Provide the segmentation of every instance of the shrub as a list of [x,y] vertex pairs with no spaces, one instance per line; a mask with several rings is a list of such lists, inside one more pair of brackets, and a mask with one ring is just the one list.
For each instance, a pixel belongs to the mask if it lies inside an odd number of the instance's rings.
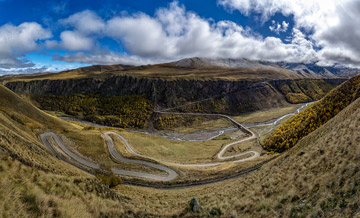
[[117,176],[112,173],[108,175],[100,174],[99,174],[96,176],[101,182],[102,183],[108,186],[110,187],[108,188],[112,188],[122,183],[122,179],[121,178]]
[[320,99],[322,97],[333,88],[336,86],[330,83],[323,80],[303,79],[298,80],[287,80],[275,81],[271,81],[270,84],[275,87],[283,94],[284,94],[288,102],[293,103],[300,103],[307,102]]
[[118,96],[106,97],[96,94],[85,95],[81,94],[73,94],[75,95],[64,96],[48,95],[40,96],[35,99],[40,105],[42,109],[53,111],[61,111],[71,115],[80,117],[86,120],[104,125],[111,126],[139,128],[143,128],[147,120],[149,120],[153,110],[153,105],[151,101],[147,99],[146,95],[136,95]]
[[28,211],[37,215],[41,215],[41,210],[38,204],[37,199],[35,195],[30,193],[24,193],[22,197],[22,201],[28,205]]
[[336,115],[342,110],[358,98],[360,94],[360,76],[355,76],[337,88],[326,95],[323,99],[309,107],[309,108],[297,114],[276,129],[264,139],[263,146],[266,150],[271,151],[281,152],[294,146],[298,141],[318,128]]

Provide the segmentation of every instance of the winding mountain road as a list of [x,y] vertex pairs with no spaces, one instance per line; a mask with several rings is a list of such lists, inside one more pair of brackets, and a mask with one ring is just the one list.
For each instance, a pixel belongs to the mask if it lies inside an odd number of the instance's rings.
[[[228,156],[224,156],[225,152],[231,147],[237,144],[243,143],[256,138],[256,135],[250,130],[229,116],[221,114],[186,113],[174,112],[169,112],[170,108],[162,111],[154,111],[158,113],[180,115],[211,116],[221,117],[227,119],[235,125],[239,129],[245,132],[248,136],[248,137],[228,144],[222,147],[216,156],[222,162],[200,163],[191,163],[191,164],[171,162],[157,159],[138,153],[122,135],[116,132],[110,131],[103,132],[107,147],[110,155],[115,162],[142,165],[157,169],[166,173],[166,176],[149,173],[123,169],[114,166],[111,170],[117,175],[136,177],[146,179],[157,181],[162,181],[164,182],[173,180],[179,175],[172,169],[162,164],[175,166],[188,167],[208,167],[215,166],[227,163],[245,162],[256,158],[260,156],[259,152],[255,151],[248,151]],[[49,137],[53,138],[58,147],[69,157],[81,165],[91,169],[99,170],[101,165],[87,160],[76,154],[66,147],[58,135],[52,132],[48,132],[40,135],[40,137],[43,143],[55,156],[72,164],[74,164],[66,160],[59,155],[48,140]],[[124,144],[127,151],[136,156],[158,162],[159,163],[154,163],[147,161],[127,158],[118,153],[114,145],[114,143],[110,135],[118,137]],[[254,126],[274,125],[282,119],[288,116],[295,114],[295,112],[283,116],[273,122],[264,124],[259,124]],[[234,160],[235,158],[251,154],[253,155],[246,158]],[[307,104],[297,109],[296,113],[300,112],[305,107],[309,104]]]
[[59,156],[55,149],[53,148],[48,140],[48,136],[49,137],[53,138],[55,142],[60,148],[64,153],[72,159],[84,166],[88,167],[92,169],[96,169],[96,170],[100,169],[100,165],[96,163],[86,160],[73,152],[67,148],[57,134],[56,134],[52,132],[48,132],[40,135],[40,137],[43,143],[54,155],[58,157]]
[[132,154],[139,157],[152,160],[163,164],[176,166],[187,167],[208,167],[215,166],[228,163],[234,163],[248,161],[258,157],[260,154],[256,151],[248,151],[234,155],[230,156],[226,156],[224,157],[223,155],[227,149],[231,146],[256,138],[254,133],[251,137],[250,137],[231,143],[223,147],[217,155],[218,159],[223,160],[231,159],[234,158],[250,154],[253,154],[253,156],[247,158],[236,160],[223,162],[201,163],[188,164],[184,163],[171,162],[153,158],[139,153],[135,151],[135,150],[130,144],[121,134],[112,131],[108,131],[103,133],[106,135],[112,134],[120,138],[124,144],[127,151]]
[[[225,160],[235,158],[253,153],[252,157],[224,162],[201,163],[187,164],[183,163],[169,162],[152,158],[141,154],[135,151],[128,141],[120,134],[112,131],[103,132],[107,147],[111,157],[117,162],[142,165],[157,169],[166,172],[168,176],[165,176],[142,172],[113,167],[112,170],[116,175],[129,176],[142,178],[157,181],[170,181],[175,179],[178,175],[174,170],[164,165],[165,164],[186,167],[208,167],[215,166],[227,163],[244,162],[258,157],[259,153],[256,151],[249,151],[230,156],[224,156],[224,154],[229,147],[256,138],[255,134],[230,117],[225,115],[215,115],[217,116],[221,116],[228,119],[236,125],[239,129],[243,129],[247,133],[251,135],[244,139],[225,145],[216,156],[220,160]],[[39,135],[43,143],[55,156],[59,157],[56,151],[48,140],[49,137],[53,138],[58,147],[69,157],[81,165],[91,169],[100,170],[100,165],[84,159],[67,148],[57,134],[50,132]],[[117,152],[110,134],[120,138],[124,144],[127,151],[136,156],[156,161],[162,164],[154,163],[148,161],[125,158]],[[200,114],[192,113],[192,115],[198,115]],[[214,116],[210,114],[206,114],[209,116]]]
[[177,177],[177,173],[172,169],[163,165],[149,162],[147,161],[132,159],[126,158],[122,156],[118,153],[110,136],[112,134],[120,138],[124,143],[127,149],[130,151],[131,147],[128,143],[126,139],[120,135],[114,132],[103,132],[108,148],[108,150],[112,158],[117,162],[124,163],[137,164],[146,166],[164,171],[169,175],[165,176],[161,176],[149,173],[147,173],[135,171],[126,170],[115,167],[111,168],[115,175],[121,175],[137,177],[158,181],[170,181],[176,178]]

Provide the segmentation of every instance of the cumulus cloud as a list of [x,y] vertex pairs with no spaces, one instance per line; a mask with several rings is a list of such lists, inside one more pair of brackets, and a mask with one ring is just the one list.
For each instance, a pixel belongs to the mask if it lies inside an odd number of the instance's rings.
[[269,29],[273,32],[274,32],[279,35],[281,31],[282,32],[286,32],[288,29],[289,23],[288,23],[284,21],[281,23],[277,22],[274,20],[272,20],[272,25],[268,27],[270,28]]
[[161,56],[166,56],[166,53],[172,53],[169,49],[169,40],[170,40],[164,32],[161,23],[145,14],[137,14],[131,17],[116,17],[108,21],[107,30],[107,34],[113,38],[125,44],[127,50],[132,53],[137,55],[144,56],[152,56],[156,57]]
[[[193,12],[186,11],[185,7],[180,5],[175,1],[170,4],[169,7],[158,9],[153,17],[143,13],[121,16],[117,16],[105,21],[94,14],[87,11],[76,14],[66,19],[66,23],[71,24],[74,30],[66,34],[77,32],[81,34],[76,37],[68,37],[70,41],[75,41],[69,44],[68,48],[74,50],[91,50],[89,38],[95,30],[82,30],[79,23],[87,23],[83,20],[95,20],[98,24],[95,32],[102,32],[101,37],[109,37],[119,42],[126,50],[128,54],[119,54],[112,52],[102,52],[94,51],[86,53],[82,52],[61,57],[61,60],[68,61],[75,61],[85,63],[99,63],[103,64],[122,63],[131,63],[138,64],[159,62],[175,60],[181,58],[198,56],[203,57],[244,58],[273,61],[290,61],[299,60],[310,61],[315,58],[309,56],[308,44],[302,43],[297,39],[299,30],[293,33],[293,44],[283,43],[279,38],[271,37],[264,38],[258,35],[252,34],[250,30],[230,21],[224,21],[214,22],[210,20],[202,18]],[[283,22],[278,31],[286,31],[289,23]],[[64,45],[65,37],[61,37]]]
[[70,16],[68,18],[61,20],[60,21],[61,24],[72,27],[73,28],[77,31],[84,34],[101,34],[105,27],[105,24],[102,18],[100,17],[95,13],[89,10],[85,10],[85,11],[80,12]]
[[60,34],[61,41],[61,46],[63,49],[70,50],[91,50],[94,44],[93,40],[90,38],[85,36],[78,32],[74,31],[65,31]]
[[296,1],[278,0],[217,0],[219,4],[230,10],[238,10],[245,15],[249,15],[254,12],[261,14],[263,21],[269,20],[276,12],[284,14],[285,16],[292,15],[294,16],[295,29],[304,29],[309,33],[309,37],[314,44],[320,49],[317,54],[321,64],[326,64],[330,65],[336,63],[341,63],[353,66],[359,66],[360,60],[360,43],[358,43],[360,36],[358,29],[360,21],[360,1],[354,0],[344,0],[340,1],[334,0],[320,0],[316,1],[300,0]]
[[23,23],[17,26],[10,24],[6,24],[0,27],[0,71],[6,71],[17,68],[15,69],[23,70],[34,66],[34,63],[32,63],[28,60],[24,58],[25,53],[35,51],[39,49],[39,41],[47,39],[53,36],[52,35],[51,32],[45,29],[38,23],[30,22],[32,23]]
[[43,28],[40,24],[32,22],[33,23],[23,23],[18,26],[15,26],[11,24],[6,24],[0,27],[0,58],[10,58],[17,57],[21,56],[27,52],[35,51],[38,47],[37,41],[49,38],[52,36],[51,32]]
[[[97,64],[144,64],[170,61],[188,57],[201,56],[199,57],[243,58],[272,61],[307,62],[318,62],[325,65],[340,63],[356,66],[360,65],[360,45],[358,41],[360,34],[357,27],[360,22],[360,2],[348,0],[341,1],[329,0],[310,1],[306,0],[293,1],[281,0],[218,0],[219,4],[230,10],[238,10],[242,13],[248,15],[252,13],[261,14],[263,22],[268,20],[278,12],[294,17],[294,27],[289,30],[289,23],[273,20],[269,29],[277,34],[287,32],[291,34],[285,43],[278,37],[264,37],[253,32],[249,27],[245,28],[236,23],[226,20],[216,22],[211,19],[202,18],[194,12],[189,11],[175,0],[166,7],[158,9],[153,16],[140,12],[132,14],[124,14],[106,19],[89,10],[82,11],[59,21],[64,29],[60,34],[58,39],[51,38],[51,33],[35,23],[25,23],[18,26],[6,25],[0,27],[0,57],[4,57],[0,66],[9,67],[13,64],[26,66],[27,61],[16,59],[26,52],[35,50],[38,46],[37,41],[49,39],[43,43],[48,49],[60,49],[72,52],[61,57],[54,57],[54,59],[70,62],[75,62]],[[103,38],[110,38],[118,42],[119,47],[126,49],[121,53],[104,50],[98,40]],[[15,36],[3,37],[11,33]]]
[[89,51],[94,48],[95,40],[99,37],[103,36],[103,32],[105,28],[105,23],[102,18],[95,13],[87,10],[74,14],[65,19],[59,20],[59,23],[68,29],[60,33],[60,41],[52,40],[46,41],[46,46],[51,49],[60,49],[74,51]]

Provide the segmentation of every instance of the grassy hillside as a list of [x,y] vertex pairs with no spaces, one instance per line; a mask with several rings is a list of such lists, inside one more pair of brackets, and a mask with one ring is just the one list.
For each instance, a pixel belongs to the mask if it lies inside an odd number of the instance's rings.
[[296,104],[297,103],[301,103],[313,101],[317,100],[321,98],[336,86],[335,84],[332,84],[324,80],[317,80],[303,79],[298,80],[281,80],[268,82],[273,86],[279,90],[285,97],[288,102]]
[[105,211],[107,213],[114,209],[108,208],[102,208],[102,204],[117,204],[117,211],[122,211],[122,204],[118,203],[125,201],[122,197],[103,185],[92,176],[56,158],[38,139],[37,134],[44,132],[49,128],[58,130],[65,129],[78,129],[78,127],[51,116],[41,111],[6,88],[0,85],[0,182],[0,217],[86,217],[97,216]]
[[277,79],[297,79],[304,78],[304,76],[294,73],[289,72],[285,69],[281,68],[276,68],[272,69],[266,68],[259,68],[249,69],[245,68],[241,69],[237,69],[211,66],[212,67],[191,68],[181,67],[177,67],[170,64],[159,64],[157,65],[150,65],[134,67],[118,65],[98,66],[94,66],[82,68],[56,73],[48,73],[32,75],[24,75],[0,78],[0,81],[10,82],[11,81],[22,81],[43,80],[47,79],[54,80],[89,78],[102,78],[121,75],[126,75],[141,78],[156,78],[169,80],[184,79],[211,80],[254,80]]
[[[16,110],[28,119],[32,119],[40,124],[38,131],[44,131],[46,124],[42,120],[61,125],[68,125],[43,113],[4,88],[0,86],[0,101],[4,110],[0,112],[0,216],[5,217],[145,217],[206,217],[212,214],[221,214],[226,217],[360,217],[360,172],[358,164],[360,160],[360,99],[355,101],[322,126],[299,141],[295,147],[253,173],[246,176],[209,185],[177,190],[159,190],[121,185],[112,190],[98,183],[94,178],[71,166],[54,158],[41,144],[31,128],[12,118],[9,109]],[[201,208],[199,213],[193,213],[187,208],[192,197],[199,198]],[[15,105],[22,105],[23,110]],[[65,128],[76,128],[71,125]]]
[[360,76],[355,76],[329,93],[322,99],[318,102],[314,103],[312,106],[293,117],[276,129],[268,136],[263,140],[263,147],[268,150],[272,151],[281,152],[294,146],[298,141],[324,124],[346,107],[354,101],[360,96]]
[[[192,217],[196,216],[203,217],[211,216],[211,211],[221,211],[224,217],[340,217],[360,217],[360,172],[358,164],[360,160],[360,100],[358,99],[328,122],[298,142],[297,146],[283,154],[277,159],[264,166],[258,171],[243,177],[205,186],[179,190],[158,190],[126,186],[120,186],[116,189],[133,200],[129,201],[137,205],[138,210],[145,210],[149,212],[169,217],[173,215],[177,216]],[[193,213],[187,209],[192,197],[198,197],[202,210],[198,213]]]

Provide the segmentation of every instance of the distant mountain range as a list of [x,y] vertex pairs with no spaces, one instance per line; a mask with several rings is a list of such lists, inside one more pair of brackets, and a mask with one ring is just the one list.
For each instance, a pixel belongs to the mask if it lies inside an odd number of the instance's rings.
[[354,76],[360,73],[360,69],[343,67],[339,66],[320,66],[315,63],[298,63],[276,62],[256,61],[245,59],[214,58],[202,58],[196,57],[194,58],[188,58],[182,59],[178,61],[169,63],[169,64],[177,67],[194,68],[208,68],[215,67],[240,69],[238,68],[251,69],[267,69],[276,70],[285,69],[290,72],[298,74],[302,76],[306,77],[317,78],[315,77],[330,78],[338,77],[345,78],[349,78]]
[[0,77],[0,81],[8,80],[35,79],[62,79],[89,78],[108,77],[120,75],[126,75],[147,78],[174,79],[205,79],[216,80],[220,79],[231,80],[266,80],[289,79],[330,79],[337,78],[348,79],[360,73],[360,69],[354,69],[337,66],[333,67],[329,66],[319,66],[314,63],[296,63],[256,61],[245,59],[211,58],[203,58],[195,57],[182,59],[178,61],[160,64],[136,66],[116,64],[118,65],[96,65],[54,73],[43,72],[43,73],[15,75],[8,75]]

